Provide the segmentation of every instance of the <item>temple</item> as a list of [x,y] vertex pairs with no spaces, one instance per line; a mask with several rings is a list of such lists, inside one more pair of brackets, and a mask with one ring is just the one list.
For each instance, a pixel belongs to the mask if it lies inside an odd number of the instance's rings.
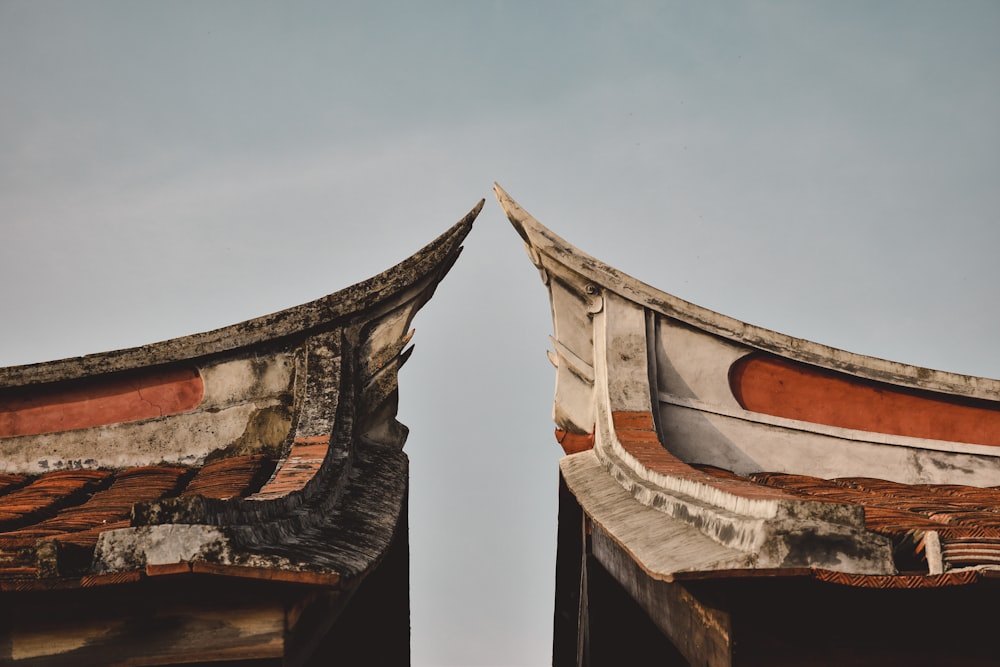
[[58,361],[0,369],[0,663],[16,665],[157,665],[178,664],[303,665],[333,655],[339,664],[409,664],[408,457],[402,450],[408,430],[397,421],[397,372],[412,352],[410,322],[454,263],[483,202],[431,244],[384,273],[313,302],[226,328],[137,348]]
[[567,453],[560,463],[560,499],[553,651],[555,665],[661,664],[666,665],[983,665],[997,662],[989,610],[1000,587],[1000,382],[910,366],[846,352],[737,321],[652,288],[578,250],[539,223],[497,185],[496,196],[522,240],[550,295],[554,330],[550,359],[557,373],[553,411],[557,439]]

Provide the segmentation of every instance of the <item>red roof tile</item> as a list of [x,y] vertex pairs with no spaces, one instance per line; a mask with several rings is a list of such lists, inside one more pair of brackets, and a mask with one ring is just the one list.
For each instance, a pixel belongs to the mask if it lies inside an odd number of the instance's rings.
[[[940,541],[942,560],[946,568],[1000,565],[1000,489],[957,485],[907,484],[872,478],[854,478],[826,479],[796,474],[762,472],[750,475],[748,479],[761,485],[780,489],[804,498],[855,504],[865,507],[865,524],[868,529],[892,538],[899,557],[909,563],[925,561],[924,538],[926,533],[933,531]],[[703,471],[722,479],[730,479],[734,474],[707,466],[697,466]]]
[[224,499],[234,497],[242,497],[260,488],[274,469],[274,460],[260,454],[219,459],[207,464],[200,469],[181,495],[201,495],[208,498]]
[[24,475],[10,474],[0,474],[0,496],[1,496],[12,490],[21,486],[28,480]]
[[329,448],[329,437],[315,437],[298,439],[294,442],[286,459],[279,466],[272,479],[267,482],[259,491],[250,497],[254,500],[265,500],[283,496],[295,491],[302,490],[321,468]]
[[89,561],[101,533],[111,529],[129,527],[132,510],[135,503],[152,502],[170,497],[199,495],[217,499],[245,496],[258,490],[274,468],[274,460],[259,454],[218,459],[199,468],[176,466],[144,466],[115,471],[103,470],[71,470],[50,472],[33,478],[22,475],[0,475],[0,579],[38,577],[36,548],[48,539],[58,544],[71,564],[84,568]]
[[72,503],[79,499],[88,491],[93,489],[111,473],[107,471],[93,470],[67,470],[49,473],[40,477],[27,486],[0,497],[0,530],[7,530],[31,523],[35,517]]

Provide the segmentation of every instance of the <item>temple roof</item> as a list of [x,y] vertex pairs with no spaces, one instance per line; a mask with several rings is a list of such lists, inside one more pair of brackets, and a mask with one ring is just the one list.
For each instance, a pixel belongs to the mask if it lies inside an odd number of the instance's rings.
[[763,329],[708,310],[651,287],[582,252],[541,224],[497,185],[496,196],[521,238],[549,293],[554,329],[550,359],[557,370],[553,415],[566,457],[559,463],[564,481],[592,526],[594,553],[613,570],[622,551],[651,579],[663,581],[760,577],[806,577],[853,586],[911,588],[968,584],[1000,573],[1000,382],[867,357]]
[[[104,531],[131,527],[133,507],[138,503],[150,503],[172,498],[199,496],[220,500],[244,498],[261,490],[274,470],[275,459],[265,455],[246,455],[219,459],[201,466],[148,466],[119,469],[76,469],[56,471],[34,476],[11,474],[0,475],[0,590],[41,588],[55,584],[45,576],[45,572],[79,573],[82,586],[100,581],[100,576],[88,572],[99,536]],[[52,545],[41,558],[37,548],[48,543]],[[155,567],[146,566],[145,574],[155,573]]]
[[[0,634],[0,660],[90,660],[111,645],[147,661],[143,641],[154,642],[163,662],[282,656],[291,640],[303,656],[316,645],[310,634],[321,634],[400,542],[405,570],[408,457],[402,450],[408,430],[395,419],[399,400],[397,374],[412,352],[410,323],[454,263],[482,203],[423,249],[385,272],[313,302],[221,329],[131,349],[0,369],[0,604],[7,634]],[[164,609],[146,609],[148,625],[143,632],[119,635],[106,629],[129,623],[131,605],[162,597]],[[193,624],[185,636],[201,644],[185,647],[159,619],[163,614]],[[220,613],[234,634],[225,650],[212,648]],[[76,633],[92,637],[80,647],[70,642],[51,649],[45,643]],[[404,629],[408,632],[408,595],[405,579],[397,595]],[[53,594],[71,595],[60,602],[60,625],[47,623]],[[86,624],[93,609],[116,615],[100,627]],[[230,585],[235,581],[258,588],[246,596]],[[119,606],[93,603],[112,595]]]

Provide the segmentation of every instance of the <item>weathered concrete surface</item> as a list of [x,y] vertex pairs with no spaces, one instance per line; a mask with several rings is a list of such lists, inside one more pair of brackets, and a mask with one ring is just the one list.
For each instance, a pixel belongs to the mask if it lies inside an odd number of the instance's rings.
[[[214,452],[227,449],[231,452],[276,451],[286,439],[291,428],[294,375],[294,352],[279,351],[266,356],[227,360],[208,360],[192,371],[186,369],[176,372],[196,377],[203,388],[194,407],[178,413],[134,420],[130,419],[87,427],[15,437],[0,438],[0,472],[38,473],[67,468],[118,468],[167,462],[197,465]],[[101,376],[87,382],[90,393],[99,393],[105,385]],[[122,385],[116,375],[109,380],[113,391]],[[183,396],[188,395],[189,387],[182,383],[180,387]],[[87,413],[87,401],[79,409]],[[327,380],[337,382],[335,374]]]
[[100,563],[104,572],[141,569],[148,565],[157,565],[198,560],[209,560],[220,563],[232,563],[232,553],[228,540],[221,529],[215,526],[176,524],[167,524],[105,531],[101,535],[94,557]]

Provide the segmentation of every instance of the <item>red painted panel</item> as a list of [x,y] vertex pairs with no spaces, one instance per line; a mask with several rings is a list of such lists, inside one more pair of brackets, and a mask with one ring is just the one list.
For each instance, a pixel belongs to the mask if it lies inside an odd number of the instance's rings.
[[110,376],[85,382],[75,382],[0,393],[0,438],[56,432],[143,420],[192,410],[200,404],[204,394],[203,382],[197,371],[189,369],[169,369],[136,374]]
[[961,398],[929,391],[909,390],[799,363],[766,354],[754,354],[737,361],[730,370],[730,384],[734,395],[742,407],[755,412],[820,424],[872,432],[950,441],[1000,446],[1000,404],[991,401]]

